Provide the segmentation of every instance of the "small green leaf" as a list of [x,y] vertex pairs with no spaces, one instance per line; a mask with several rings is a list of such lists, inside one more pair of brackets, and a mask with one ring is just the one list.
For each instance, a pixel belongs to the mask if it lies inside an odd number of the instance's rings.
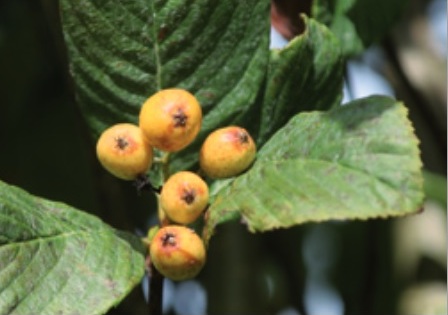
[[145,250],[140,239],[131,234],[114,230],[95,217],[72,208],[64,204],[50,201],[35,197],[20,189],[0,182],[0,314],[102,314],[122,300],[141,279],[144,273],[144,258]]
[[305,32],[291,41],[285,48],[272,50],[269,63],[267,83],[263,103],[259,138],[257,144],[263,143],[278,129],[282,126],[296,113],[307,110],[325,110],[335,105],[339,105],[342,97],[343,71],[344,64],[339,43],[334,34],[323,25],[316,21],[303,16],[306,26]]
[[418,144],[404,106],[391,98],[376,96],[355,101],[345,106],[339,107],[327,112],[317,112],[303,113],[296,116],[273,136],[260,151],[256,161],[250,170],[237,178],[218,193],[209,209],[209,213],[204,232],[206,238],[210,237],[216,225],[239,216],[245,221],[251,231],[264,231],[277,228],[283,228],[306,222],[339,219],[364,219],[403,215],[415,212],[421,208],[423,199],[423,184]]
[[386,35],[402,13],[408,2],[405,0],[338,0],[334,1],[322,0],[314,0],[312,8],[312,17],[327,25],[336,35],[340,39],[344,56],[348,57],[356,55],[362,52],[372,44],[378,41]]

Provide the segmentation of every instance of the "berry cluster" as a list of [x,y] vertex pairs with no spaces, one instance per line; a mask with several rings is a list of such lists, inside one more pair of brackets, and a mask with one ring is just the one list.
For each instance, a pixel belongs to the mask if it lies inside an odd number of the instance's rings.
[[[154,149],[170,153],[180,151],[189,145],[196,137],[201,129],[202,117],[202,109],[195,96],[183,89],[165,89],[154,94],[143,103],[139,116],[139,125],[124,123],[117,124],[105,130],[98,140],[96,149],[98,158],[103,167],[112,174],[124,180],[136,180],[146,177],[146,173],[150,170],[154,159]],[[167,219],[151,240],[149,250],[152,263],[163,275],[174,280],[182,280],[193,277],[201,270],[205,262],[205,248],[202,240],[193,230],[185,226],[197,220],[209,205],[209,191],[207,183],[198,174],[188,171],[180,171],[168,177],[159,192],[160,207]],[[245,129],[237,126],[232,126],[218,129],[208,135],[199,152],[199,162],[202,172],[209,177],[216,179],[236,176],[248,168],[256,156],[256,147],[254,141]]]

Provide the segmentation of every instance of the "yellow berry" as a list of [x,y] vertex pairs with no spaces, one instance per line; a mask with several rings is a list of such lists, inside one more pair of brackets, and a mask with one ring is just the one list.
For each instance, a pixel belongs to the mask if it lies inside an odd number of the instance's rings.
[[139,175],[143,175],[151,166],[153,157],[153,151],[139,127],[135,125],[127,123],[121,123],[110,127],[101,134],[97,142],[96,148],[97,158],[104,168],[112,174],[119,178],[126,180],[131,180],[136,179]]
[[150,258],[155,267],[161,274],[170,279],[179,281],[189,279],[194,277],[200,272],[204,265],[206,260],[206,251],[202,240],[193,230],[184,226],[170,225],[172,226],[166,226],[160,229],[153,238],[150,244]]
[[199,176],[194,173],[186,171],[181,171],[169,177],[163,186],[160,197],[161,206],[170,220],[182,224],[189,224],[197,219],[207,206],[209,199],[209,193],[207,184]]
[[256,146],[250,134],[243,128],[236,126],[229,126],[215,131],[208,135],[201,148],[199,159],[201,169],[211,178],[225,178],[235,176],[247,169],[255,159],[256,151]]
[[158,92],[148,98],[142,106],[139,117],[139,125],[151,145],[158,149],[169,152],[175,152],[184,148],[194,140],[200,129],[202,121],[202,111],[200,105],[195,96],[183,89],[166,89]]

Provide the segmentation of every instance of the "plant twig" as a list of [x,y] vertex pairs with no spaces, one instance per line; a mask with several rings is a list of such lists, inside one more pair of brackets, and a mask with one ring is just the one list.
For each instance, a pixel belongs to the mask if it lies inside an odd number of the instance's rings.
[[149,315],[162,315],[163,295],[163,289],[164,277],[157,270],[151,262],[150,267],[150,276],[147,278],[149,283],[148,297]]
[[[149,315],[162,315],[163,297],[163,291],[164,277],[155,267],[150,261],[149,263],[149,278],[148,276],[149,285],[148,283],[149,288],[148,305]],[[161,169],[163,181],[165,182],[169,176],[169,162],[170,154],[166,152],[159,161],[162,165]],[[161,188],[154,189],[154,187],[150,187],[157,195],[158,210],[159,222],[159,226],[163,227],[168,223],[167,219],[162,210],[160,204],[159,195],[161,191]]]

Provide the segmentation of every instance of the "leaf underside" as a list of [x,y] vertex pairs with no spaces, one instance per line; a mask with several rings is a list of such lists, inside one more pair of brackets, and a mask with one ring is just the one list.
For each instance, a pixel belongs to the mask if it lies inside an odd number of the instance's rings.
[[264,231],[277,228],[283,228],[302,223],[329,220],[364,219],[402,215],[416,212],[421,208],[423,199],[421,165],[417,140],[407,116],[407,111],[403,105],[387,97],[375,96],[356,101],[328,112],[311,112],[297,115],[273,136],[260,151],[252,168],[219,191],[209,210],[209,215],[204,231],[206,238],[211,236],[216,225],[241,216],[251,231]]
[[144,272],[144,256],[145,250],[138,238],[130,234],[114,230],[95,217],[72,208],[64,204],[45,200],[31,195],[20,189],[0,182],[0,314],[102,314],[124,298],[141,279]]

